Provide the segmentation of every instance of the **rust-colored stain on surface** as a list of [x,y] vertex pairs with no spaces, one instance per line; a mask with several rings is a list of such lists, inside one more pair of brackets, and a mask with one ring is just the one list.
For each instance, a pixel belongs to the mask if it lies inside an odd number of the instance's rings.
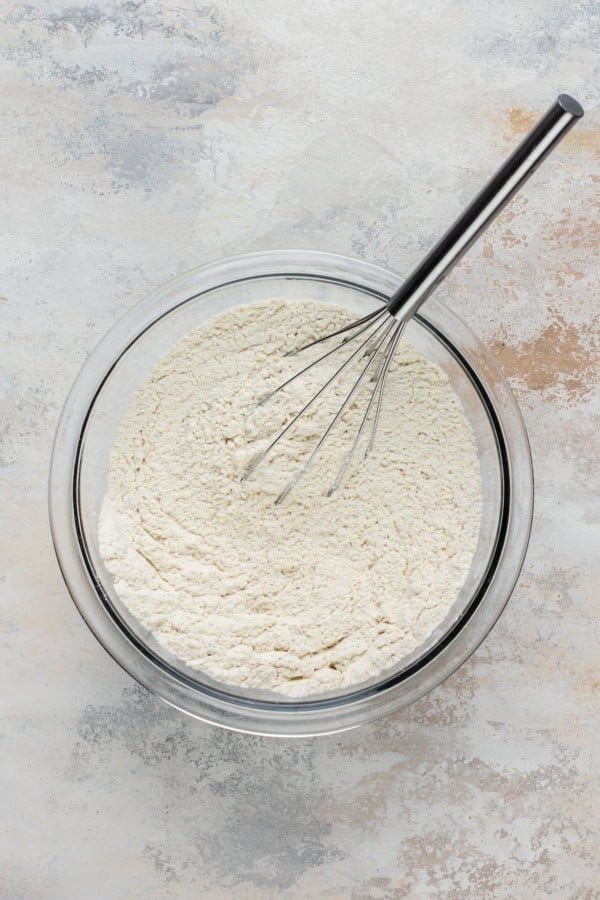
[[542,392],[562,386],[570,399],[578,399],[587,395],[598,381],[600,360],[597,322],[583,329],[565,320],[562,315],[554,311],[552,320],[537,337],[515,346],[509,345],[499,338],[491,342],[491,347],[508,377],[516,378],[524,382],[530,390]]
[[538,118],[537,115],[520,107],[514,107],[509,110],[508,114],[509,126],[511,135],[523,135],[529,131],[535,124]]
[[[572,151],[591,154],[595,158],[600,159],[600,129],[587,129],[584,125],[578,124],[565,139],[564,146]],[[535,124],[539,117],[539,113],[534,113],[521,107],[513,107],[508,112],[508,130],[507,139],[514,140],[514,138],[526,134]]]
[[600,246],[600,221],[594,213],[598,205],[594,203],[591,210],[592,215],[585,217],[581,215],[576,216],[570,208],[564,208],[556,222],[548,231],[548,239],[551,247],[556,250],[567,247],[579,250],[596,251]]
[[494,259],[494,253],[493,244],[488,240],[484,239],[483,244],[483,257],[486,259]]

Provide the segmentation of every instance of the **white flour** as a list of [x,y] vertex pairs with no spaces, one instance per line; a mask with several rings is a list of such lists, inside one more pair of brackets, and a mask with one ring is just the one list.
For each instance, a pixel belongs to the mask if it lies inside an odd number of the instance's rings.
[[481,507],[481,480],[473,437],[460,404],[442,372],[406,342],[401,342],[388,381],[376,447],[365,462],[361,451],[342,487],[331,499],[324,496],[362,416],[367,393],[357,399],[306,477],[281,507],[273,503],[349,388],[343,380],[246,483],[238,479],[254,457],[327,378],[328,364],[323,364],[261,408],[256,401],[312,358],[310,351],[300,357],[282,358],[282,352],[354,319],[348,311],[316,303],[288,304],[274,301],[233,309],[187,336],[164,357],[136,395],[118,433],[110,461],[109,489],[100,520],[100,548],[122,601],[159,642],[191,666],[220,681],[299,696],[358,683],[395,664],[421,644],[444,619],[465,581],[477,542]]

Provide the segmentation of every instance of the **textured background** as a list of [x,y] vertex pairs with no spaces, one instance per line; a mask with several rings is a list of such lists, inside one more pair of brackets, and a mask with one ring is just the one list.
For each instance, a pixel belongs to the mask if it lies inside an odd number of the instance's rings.
[[[0,173],[2,197],[0,316],[1,451],[0,895],[3,900],[111,898],[556,898],[599,897],[599,478],[600,422],[598,316],[600,10],[596,0],[461,0],[383,0],[166,2],[156,0],[73,5],[5,2],[0,6]],[[589,110],[585,120],[456,272],[445,290],[447,299],[492,347],[514,385],[529,429],[537,474],[537,508],[530,550],[518,588],[497,628],[468,664],[431,696],[395,717],[346,735],[287,743],[230,734],[187,720],[135,685],[96,644],[69,600],[51,551],[45,497],[51,439],[63,399],[86,355],[114,320],[158,284],[187,268],[227,253],[291,246],[342,251],[405,272],[559,90],[572,91]]]

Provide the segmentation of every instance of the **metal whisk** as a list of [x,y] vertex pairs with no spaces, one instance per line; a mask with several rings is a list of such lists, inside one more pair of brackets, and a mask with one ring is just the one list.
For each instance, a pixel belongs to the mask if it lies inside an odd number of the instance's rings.
[[446,277],[473,243],[477,240],[535,170],[545,159],[584,113],[578,101],[566,94],[560,94],[555,102],[503,164],[482,190],[412,272],[383,308],[376,309],[354,322],[292,351],[289,355],[295,355],[337,337],[341,339],[335,346],[307,365],[261,400],[262,405],[314,367],[354,341],[358,341],[358,345],[333,374],[251,464],[241,480],[248,478],[273,450],[280,441],[344,371],[353,363],[366,358],[365,363],[341,405],[300,468],[275,501],[278,505],[293,489],[309,467],[369,374],[373,387],[353,442],[327,495],[337,490],[351,462],[368,421],[372,417],[372,429],[365,455],[372,449],[381,411],[387,374],[397,346],[407,322]]

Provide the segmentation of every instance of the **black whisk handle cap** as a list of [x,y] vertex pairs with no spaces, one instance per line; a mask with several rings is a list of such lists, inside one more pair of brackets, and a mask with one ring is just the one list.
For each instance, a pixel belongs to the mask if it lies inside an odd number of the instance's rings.
[[565,93],[558,95],[557,102],[564,111],[565,112],[576,118],[581,118],[584,114],[583,108],[577,100],[571,96]]

